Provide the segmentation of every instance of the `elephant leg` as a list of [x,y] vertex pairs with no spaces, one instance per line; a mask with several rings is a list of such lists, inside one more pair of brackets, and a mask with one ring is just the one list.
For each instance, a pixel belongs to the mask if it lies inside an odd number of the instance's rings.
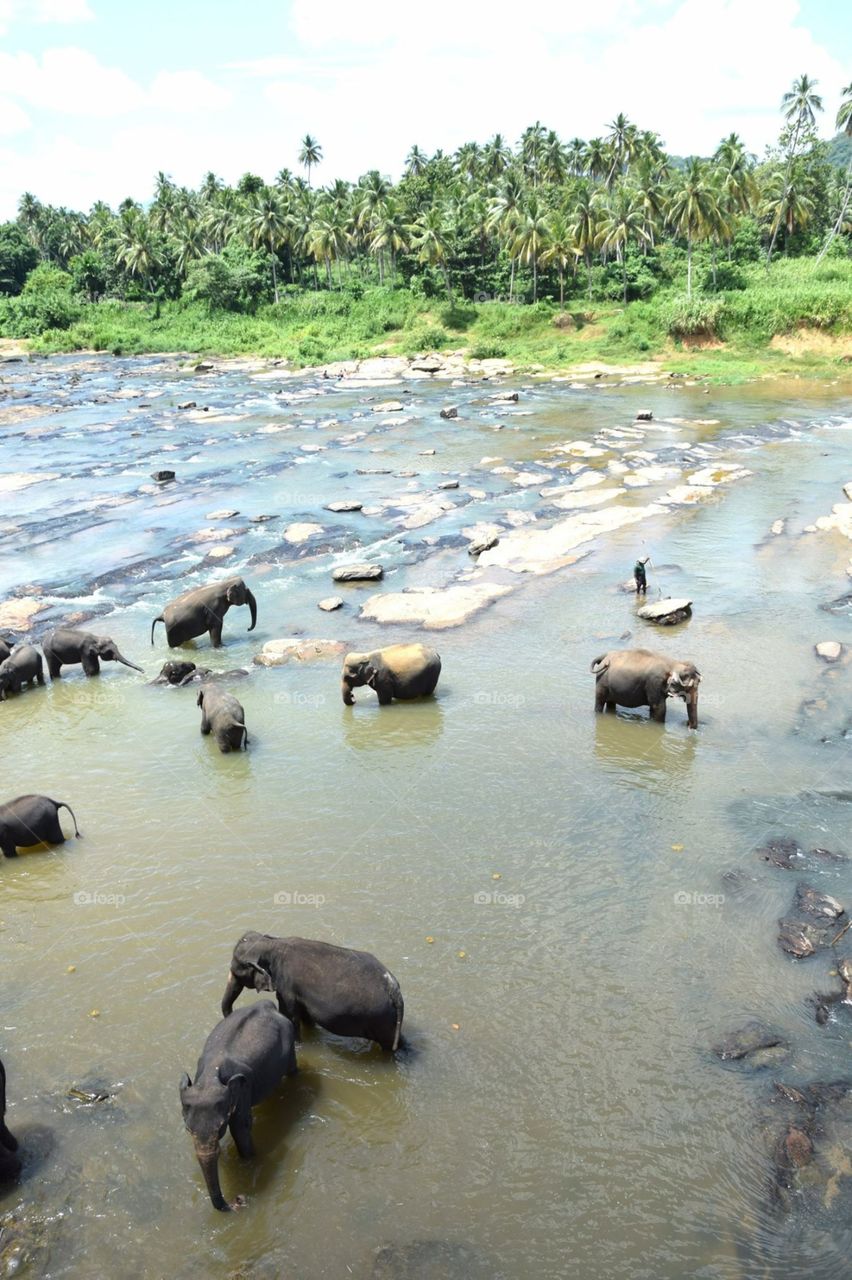
[[650,715],[651,719],[658,723],[665,723],[666,719],[666,702],[664,698],[662,702],[650,705]]
[[53,681],[61,677],[61,661],[51,654],[46,655],[49,674]]
[[608,701],[605,689],[601,685],[597,685],[595,693],[595,709],[596,713],[602,713],[607,705]]
[[95,676],[99,674],[100,670],[100,663],[97,655],[91,654],[84,656],[81,660],[82,669],[87,677]]
[[289,1018],[293,1025],[294,1029],[294,1035],[297,1042],[301,1042],[301,1025],[298,1006],[289,1004],[280,994],[277,994],[277,1000],[279,1012],[282,1016]]
[[48,829],[43,842],[49,844],[61,844],[65,842],[65,837],[63,833],[57,816],[55,815],[52,821],[48,823]]
[[39,659],[36,678],[38,684],[43,686],[45,683],[44,675],[43,666],[41,659]]
[[215,621],[211,622],[209,629],[210,640],[212,647],[217,648],[222,647],[222,639],[223,621],[220,619]]
[[613,701],[606,701],[606,712],[614,714],[617,712],[617,704]]
[[374,682],[373,687],[377,695],[379,704],[383,706],[391,704],[393,697],[392,686],[390,680],[377,680]]
[[246,1159],[253,1157],[255,1152],[250,1125],[234,1114],[229,1123],[229,1129],[238,1152],[241,1158]]
[[0,841],[0,847],[4,856],[8,858],[14,858],[18,857],[17,848],[15,844],[7,839]]
[[206,735],[210,734],[211,730],[210,722],[205,712],[202,710],[201,724],[200,729],[202,735]]

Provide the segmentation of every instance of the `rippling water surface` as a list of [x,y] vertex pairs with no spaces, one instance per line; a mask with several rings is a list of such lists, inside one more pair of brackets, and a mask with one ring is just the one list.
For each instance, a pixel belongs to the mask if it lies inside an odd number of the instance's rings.
[[[764,865],[752,852],[769,834],[851,852],[850,668],[817,663],[814,642],[850,639],[849,606],[819,607],[845,594],[851,544],[837,534],[802,534],[852,480],[852,387],[589,387],[517,382],[518,405],[491,405],[493,387],[417,382],[376,388],[235,367],[201,377],[170,360],[57,359],[2,367],[0,415],[4,487],[0,529],[1,599],[40,598],[30,637],[79,614],[154,676],[168,655],[161,627],[151,648],[150,621],[172,595],[213,577],[242,572],[259,598],[259,626],[248,636],[246,609],[229,613],[221,652],[199,640],[193,659],[220,670],[252,668],[238,687],[253,744],[245,755],[222,756],[200,735],[193,691],[151,687],[127,668],[108,666],[96,682],[75,673],[0,706],[4,798],[36,790],[72,803],[85,838],[4,862],[2,1055],[9,1075],[10,1123],[25,1150],[25,1177],[0,1202],[31,1256],[32,1275],[371,1277],[378,1247],[398,1246],[383,1274],[587,1278],[846,1277],[851,1237],[850,1117],[842,1105],[821,1118],[816,1158],[787,1204],[772,1193],[773,1149],[789,1117],[772,1100],[774,1079],[800,1084],[847,1075],[852,1014],[817,1027],[807,996],[837,987],[829,955],[795,963],[778,950],[775,933],[800,876]],[[241,1214],[213,1213],[181,1117],[176,1084],[216,1023],[232,945],[245,929],[322,938],[374,951],[399,977],[406,999],[407,1051],[395,1062],[366,1046],[307,1031],[297,1078],[254,1114],[257,1158],[243,1165],[226,1141],[221,1167],[224,1192],[249,1199]],[[619,479],[624,452],[639,448],[683,473],[736,461],[753,473],[693,507],[675,507],[591,544],[579,564],[546,576],[491,571],[513,591],[463,626],[439,632],[380,628],[357,617],[373,586],[342,587],[346,607],[326,616],[315,603],[335,591],[330,568],[353,557],[384,563],[383,590],[445,585],[471,567],[462,530],[477,522],[565,519],[538,490],[555,482],[553,444],[599,441],[589,465]],[[337,662],[253,668],[263,642],[283,635],[338,639],[361,649],[419,634],[440,649],[445,668],[435,701],[381,708],[362,691],[353,710],[339,702]],[[630,642],[693,658],[703,673],[699,733],[689,734],[680,703],[661,727],[636,714],[594,718],[591,658]],[[754,1016],[774,1026],[792,1045],[788,1063],[761,1074],[721,1066],[710,1046]],[[695,616],[680,628],[653,633],[617,585],[646,552],[656,565],[649,590],[694,597]],[[852,907],[852,863],[820,870],[809,880]],[[418,528],[403,528],[412,495],[429,493],[453,505]],[[87,1107],[65,1097],[70,1085],[111,1090],[112,1101]],[[640,439],[598,434],[627,427],[646,406],[656,417]],[[671,478],[615,499],[644,505],[681,482]],[[354,496],[377,514],[333,515],[324,504]],[[321,525],[303,545],[283,537],[294,521]],[[149,473],[169,466],[178,481],[156,487]],[[460,405],[456,423],[437,416],[447,401]],[[393,397],[402,413],[371,411]]]

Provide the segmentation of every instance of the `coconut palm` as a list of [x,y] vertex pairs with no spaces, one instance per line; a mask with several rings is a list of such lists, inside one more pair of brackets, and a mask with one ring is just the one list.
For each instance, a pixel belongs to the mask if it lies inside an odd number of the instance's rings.
[[322,161],[323,154],[321,145],[310,134],[306,134],[301,143],[298,159],[300,164],[306,168],[308,186],[310,186],[311,169]]
[[428,162],[427,158],[417,145],[413,145],[410,150],[406,159],[406,176],[415,177],[420,176],[424,171]]
[[592,300],[592,254],[597,242],[599,219],[599,206],[589,183],[584,181],[577,188],[574,194],[571,210],[571,229],[575,248],[584,258],[587,270],[589,300]]
[[631,241],[639,242],[648,237],[644,226],[645,214],[638,194],[622,182],[614,188],[608,199],[601,206],[601,214],[597,237],[598,246],[605,251],[615,250],[617,260],[621,263],[623,270],[623,300],[627,303],[627,281],[626,250]]
[[[499,193],[492,199],[488,221],[489,229],[498,231],[507,247],[513,238],[524,196],[523,182],[517,173],[509,171],[506,175]],[[516,259],[510,250],[511,266],[509,301],[513,301]]]
[[444,277],[449,303],[453,302],[452,286],[448,268],[449,247],[446,228],[444,223],[443,212],[439,206],[435,205],[423,213],[414,226],[411,243],[417,254],[418,261],[440,268]]
[[688,161],[686,171],[671,192],[668,211],[669,222],[677,234],[685,237],[687,241],[687,298],[692,296],[692,255],[694,243],[710,236],[718,220],[718,200],[709,169],[704,161],[694,157]]
[[799,166],[794,166],[791,174],[777,172],[772,175],[766,191],[762,212],[770,221],[771,240],[767,262],[768,266],[778,233],[783,226],[787,238],[808,222],[813,212],[813,202],[804,191],[804,177]]
[[[822,259],[836,236],[844,227],[849,207],[852,200],[852,158],[847,168],[844,188],[840,198],[840,206],[837,218],[817,258],[817,264]],[[852,82],[841,91],[841,104],[836,115],[836,129],[845,132],[847,137],[852,137]]]
[[547,221],[546,243],[539,260],[543,266],[555,265],[558,269],[560,289],[560,308],[564,310],[564,275],[566,267],[576,263],[578,250],[575,245],[572,224],[563,211],[557,210],[551,213]]
[[288,220],[279,193],[270,188],[265,188],[262,192],[257,194],[249,205],[245,220],[245,228],[250,244],[255,248],[266,247],[270,255],[272,274],[274,299],[276,303],[280,302],[276,269],[277,251],[287,241],[289,230]]
[[392,198],[387,198],[376,214],[370,245],[370,252],[379,255],[380,279],[383,284],[383,262],[385,250],[389,251],[392,277],[396,275],[396,267],[397,255],[408,250],[411,238],[411,228],[405,224],[399,204]]
[[482,171],[489,182],[495,182],[503,175],[511,163],[512,157],[511,150],[502,134],[496,133],[483,149],[482,164]]
[[533,279],[533,302],[537,301],[537,269],[539,260],[548,243],[549,227],[546,208],[535,192],[532,192],[521,208],[513,232],[510,251],[515,259],[532,267]]

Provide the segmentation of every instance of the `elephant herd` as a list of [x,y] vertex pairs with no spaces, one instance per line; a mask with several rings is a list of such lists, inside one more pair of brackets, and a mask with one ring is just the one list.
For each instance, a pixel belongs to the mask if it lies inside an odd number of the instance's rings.
[[[404,1003],[397,979],[371,954],[302,938],[278,938],[249,931],[235,946],[221,1007],[222,1019],[207,1038],[193,1080],[185,1073],[179,1086],[185,1128],[190,1132],[211,1202],[218,1211],[239,1207],[239,1197],[230,1205],[221,1193],[218,1175],[219,1143],[228,1128],[241,1157],[252,1155],[251,1110],[297,1070],[295,1050],[302,1022],[313,1023],[336,1034],[370,1039],[390,1053],[400,1048]],[[694,665],[639,649],[607,652],[593,661],[596,712],[648,706],[653,720],[664,723],[668,697],[686,702],[689,728],[697,728],[697,693],[701,676]],[[371,687],[381,705],[434,694],[441,672],[441,657],[428,646],[412,642],[344,656],[340,691],[345,705],[353,706],[355,688]],[[162,621],[170,648],[208,633],[213,647],[221,647],[224,616],[232,606],[249,605],[252,631],[258,619],[256,598],[240,577],[235,577],[186,592],[166,605],[152,624],[151,643],[157,623]],[[177,685],[200,682],[201,734],[212,734],[223,753],[248,748],[244,709],[235,697],[210,679],[213,673],[187,661],[167,661],[154,683]],[[76,817],[67,804],[41,795],[25,795],[0,806],[0,852],[14,858],[19,848],[64,842],[58,811],[68,809],[79,837]],[[63,666],[79,664],[86,676],[97,676],[102,661],[117,661],[139,672],[143,669],[123,656],[112,639],[72,628],[59,628],[46,636],[42,646],[50,677],[59,680]],[[32,645],[9,646],[0,639],[0,699],[44,681],[42,657]],[[16,1141],[5,1125],[6,1076],[0,1061],[0,1180],[15,1177],[20,1170]],[[233,1004],[244,988],[275,994],[278,1006],[263,1000],[234,1013]]]

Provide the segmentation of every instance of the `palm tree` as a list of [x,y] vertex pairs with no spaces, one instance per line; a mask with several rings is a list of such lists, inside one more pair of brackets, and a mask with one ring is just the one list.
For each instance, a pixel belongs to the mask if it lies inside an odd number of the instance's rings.
[[246,229],[250,243],[255,248],[266,247],[270,255],[272,271],[274,299],[276,303],[280,302],[276,269],[276,251],[286,242],[289,230],[287,218],[279,195],[274,189],[266,188],[255,197],[249,207],[245,222]]
[[769,219],[772,236],[767,261],[767,267],[779,231],[782,226],[788,239],[798,228],[803,227],[809,220],[814,208],[813,201],[803,192],[804,176],[799,166],[795,166],[790,174],[776,172],[772,177],[766,190],[763,212]]
[[[818,264],[825,255],[833,240],[844,225],[852,194],[852,158],[847,168],[844,190],[840,202],[840,207],[837,219],[828,236],[816,260]],[[836,129],[845,132],[847,137],[852,137],[852,82],[841,91],[841,104],[836,115]]]
[[608,171],[608,155],[607,150],[602,140],[597,137],[589,141],[585,149],[585,172],[593,179],[600,178]]
[[631,240],[639,241],[646,238],[644,223],[644,211],[637,194],[622,182],[617,186],[601,209],[601,220],[598,232],[598,244],[604,251],[615,250],[617,259],[623,266],[623,300],[627,304],[627,277],[626,250]]
[[323,154],[321,145],[307,133],[301,143],[298,159],[300,164],[307,169],[307,181],[309,187],[312,167],[321,163]]
[[533,190],[522,207],[514,228],[511,244],[512,255],[519,261],[532,266],[533,276],[533,302],[537,302],[537,268],[540,257],[548,242],[549,226],[545,207]]
[[416,144],[411,147],[406,160],[406,176],[416,177],[421,175],[425,170],[427,162],[427,158]]
[[557,209],[548,218],[546,245],[540,256],[541,265],[555,264],[558,270],[560,289],[560,308],[564,310],[564,273],[566,267],[576,262],[577,252],[575,245],[572,225],[563,211]]
[[389,197],[377,212],[372,237],[370,241],[370,252],[379,255],[380,269],[380,279],[383,274],[383,256],[385,250],[389,250],[392,276],[396,276],[396,261],[398,253],[408,251],[411,229],[405,223],[398,203]]
[[532,180],[533,188],[537,185],[540,172],[541,157],[545,138],[545,128],[538,120],[534,125],[527,128],[523,133],[520,146],[520,155],[522,164],[526,174]]
[[184,278],[191,262],[203,256],[205,251],[204,230],[202,222],[192,217],[186,217],[177,222],[173,230],[174,241],[177,249],[176,266],[180,275]]
[[[792,189],[792,172],[801,133],[807,129],[813,129],[816,119],[816,113],[823,110],[822,97],[815,92],[816,81],[803,74],[793,84],[790,90],[782,96],[781,108],[789,130],[787,155],[782,188]],[[773,230],[767,252],[766,267],[769,268],[778,232],[784,223],[783,217],[779,220],[773,216],[772,221]],[[783,201],[783,196],[776,191],[777,198]]]
[[412,247],[417,253],[418,261],[440,267],[443,273],[449,301],[452,306],[453,300],[452,287],[447,262],[449,249],[442,211],[436,204],[423,213],[413,228]]
[[707,237],[712,231],[718,219],[718,201],[706,163],[694,156],[689,162],[680,182],[675,185],[670,198],[668,214],[669,220],[676,233],[687,238],[687,297],[692,298],[692,254],[694,242]]
[[[490,229],[498,231],[507,245],[511,242],[519,217],[524,194],[523,182],[517,173],[509,171],[505,178],[500,193],[492,199],[488,223]],[[511,266],[509,301],[513,300],[516,259],[510,250]]]
[[622,173],[633,146],[633,140],[634,128],[623,113],[619,113],[614,121],[610,125],[611,133],[606,137],[605,142],[611,148],[612,162],[606,181],[608,187],[612,185],[616,172]]
[[571,232],[576,250],[583,255],[587,270],[589,300],[592,300],[592,252],[597,242],[599,215],[598,204],[589,184],[583,181],[574,193],[571,215]]
[[116,257],[118,262],[124,266],[130,276],[139,276],[144,282],[149,294],[153,294],[152,281],[152,273],[159,264],[157,251],[148,224],[142,215],[137,215],[126,225],[119,242],[119,247]]

